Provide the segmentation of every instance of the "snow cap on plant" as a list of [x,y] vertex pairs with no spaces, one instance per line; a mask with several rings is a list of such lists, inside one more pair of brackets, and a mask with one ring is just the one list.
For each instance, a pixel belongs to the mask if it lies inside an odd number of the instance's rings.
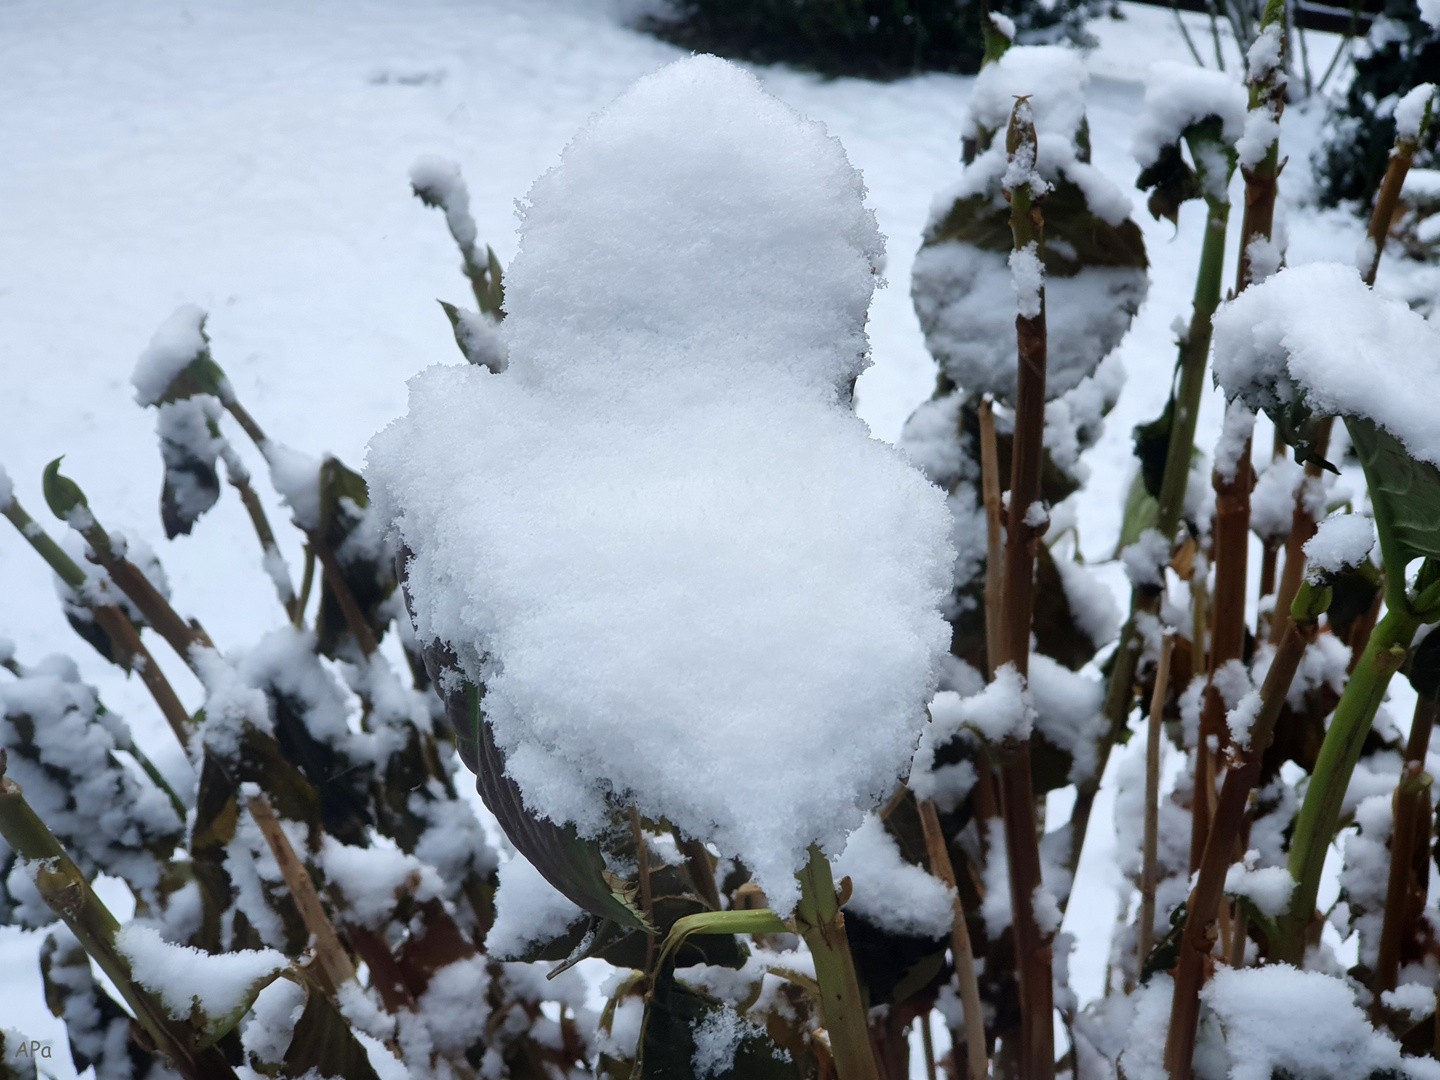
[[790,911],[798,894],[794,876],[813,842],[833,853],[907,766],[950,632],[936,611],[954,559],[943,496],[891,449],[874,440],[850,408],[852,382],[869,362],[864,322],[884,248],[860,178],[835,138],[764,93],[750,74],[715,58],[697,56],[643,79],[579,133],[523,206],[521,247],[508,276],[505,372],[474,365],[433,366],[411,381],[409,413],[371,441],[368,477],[379,506],[412,553],[405,569],[419,638],[448,645],[465,680],[484,688],[484,722],[530,812],[595,837],[627,803],[745,861],[777,910]]
[[1053,399],[1078,386],[1120,341],[1148,289],[1147,264],[1142,234],[1130,217],[1131,203],[1090,161],[1089,137],[1084,108],[1087,73],[1074,52],[1054,46],[1013,46],[977,76],[968,109],[965,136],[981,151],[955,185],[937,195],[913,269],[912,297],[928,346],[948,378],[966,394],[991,393],[1005,403],[1013,399],[1016,382],[1014,314],[1007,263],[1013,246],[1009,222],[1006,132],[1018,96],[1027,99],[1035,131],[1034,174],[1049,190],[1042,205],[1045,241],[1036,254],[1044,268],[1048,336],[1047,395]]

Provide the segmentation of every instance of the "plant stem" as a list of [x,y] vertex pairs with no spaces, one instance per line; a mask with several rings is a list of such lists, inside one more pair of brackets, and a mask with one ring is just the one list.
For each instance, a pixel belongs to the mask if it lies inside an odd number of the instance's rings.
[[1178,363],[1180,376],[1161,487],[1158,497],[1157,528],[1166,538],[1174,540],[1183,510],[1198,417],[1204,387],[1204,376],[1212,334],[1212,319],[1220,299],[1226,237],[1230,207],[1228,201],[1206,198],[1207,218],[1193,300],[1192,316],[1185,340],[1180,344]]
[[[1413,932],[1418,919],[1423,915],[1428,887],[1428,876],[1423,855],[1425,847],[1421,840],[1429,832],[1431,778],[1425,774],[1425,763],[1434,724],[1440,705],[1423,694],[1417,698],[1402,772],[1393,797],[1393,830],[1390,848],[1390,862],[1381,938],[1372,986],[1374,1016],[1380,1014],[1382,992],[1395,989],[1402,944]],[[1419,855],[1421,866],[1415,865]]]
[[1286,632],[1274,658],[1261,691],[1262,704],[1249,732],[1248,747],[1234,754],[1218,799],[1215,815],[1199,865],[1199,877],[1188,901],[1187,914],[1176,968],[1171,1015],[1165,1050],[1165,1067],[1170,1080],[1190,1080],[1200,1006],[1200,991],[1214,943],[1213,925],[1223,896],[1226,874],[1244,824],[1247,801],[1259,778],[1264,750],[1269,746],[1277,719],[1308,643],[1315,638],[1317,611],[1300,623],[1288,617]]
[[[141,640],[137,630],[120,608],[108,605],[99,605],[88,608],[96,622],[112,641],[114,661],[127,670],[137,671],[183,748],[187,746],[194,725],[163,672]],[[64,583],[83,599],[84,572],[25,511],[17,499],[12,499],[4,514]]]
[[1138,971],[1142,968],[1152,946],[1155,914],[1155,892],[1158,879],[1157,859],[1161,729],[1174,644],[1174,632],[1167,632],[1163,638],[1149,714],[1146,752],[1146,779],[1143,833],[1141,895],[1138,941]]
[[992,678],[1001,649],[999,640],[1002,620],[1003,562],[1001,515],[1001,494],[992,397],[986,394],[979,408],[979,427],[982,475],[982,488],[987,530],[987,554],[984,590],[987,665],[989,674]]
[[24,798],[20,785],[4,777],[4,751],[0,748],[0,835],[25,860],[38,864],[35,884],[44,901],[61,917],[89,955],[113,983],[145,1033],[174,1068],[189,1080],[236,1080],[235,1074],[217,1049],[195,1050],[181,1023],[171,1019],[167,1010],[133,979],[128,959],[114,944],[120,924],[92,890],[89,883]]
[[821,994],[821,1017],[829,1036],[839,1080],[880,1080],[869,1033],[867,1012],[862,998],[829,863],[819,849],[812,845],[807,866],[798,876],[802,892],[795,916],[796,925],[811,951]]
[[1224,733],[1225,702],[1214,680],[1215,674],[1229,661],[1242,659],[1245,640],[1245,613],[1249,542],[1250,494],[1254,479],[1249,438],[1239,457],[1234,477],[1227,479],[1217,471],[1212,479],[1216,495],[1216,520],[1213,545],[1215,575],[1208,671],[1209,679],[1205,689],[1197,747],[1192,818],[1191,870],[1198,868],[1213,811],[1216,759],[1209,746],[1212,738],[1221,746],[1226,741]]
[[324,981],[326,992],[333,995],[338,988],[356,977],[355,969],[321,903],[309,874],[288,840],[268,799],[258,792],[245,800],[250,813],[268,844],[314,944],[319,973]]
[[967,1063],[970,1080],[987,1080],[988,1070],[983,1014],[974,962],[974,955],[956,878],[935,805],[931,799],[924,799],[919,804],[922,828],[932,874],[941,879],[954,892],[952,936],[952,951],[963,1004]]
[[[1158,500],[1157,526],[1168,539],[1174,540],[1184,505],[1212,329],[1212,319],[1220,298],[1230,203],[1207,199],[1207,218],[1193,300],[1191,323],[1179,351],[1180,379],[1174,418]],[[1121,633],[1103,708],[1106,723],[1097,750],[1097,764],[1094,776],[1078,786],[1076,802],[1072,812],[1072,841],[1068,865],[1072,876],[1077,870],[1093,804],[1111,751],[1129,719],[1141,650],[1138,615],[1158,613],[1160,601],[1158,592],[1132,595],[1132,612]],[[1197,642],[1197,650],[1203,650],[1203,643]]]
[[236,470],[226,458],[227,476],[232,486],[236,488],[259,540],[266,565],[267,574],[271,576],[279,599],[293,624],[303,617],[303,610],[299,608],[296,595],[289,581],[288,570],[261,502],[250,481],[248,473],[242,469]]
[[[1033,608],[1035,550],[1049,523],[1041,497],[1047,346],[1044,281],[1038,290],[1038,315],[1016,314],[1018,363],[1010,493],[1006,534],[1000,664],[1012,663],[1021,676],[1027,676]],[[1007,738],[1002,747],[1000,785],[1011,895],[1013,936],[1021,1003],[1021,1074],[1028,1080],[1048,1080],[1054,1073],[1053,989],[1050,935],[1041,932],[1035,916],[1035,897],[1042,884],[1029,739]],[[1010,224],[1015,252],[1037,252],[1043,242],[1043,218],[1033,203],[1033,192],[1027,180],[1007,192],[1011,205]],[[1035,153],[1036,138],[1027,99],[1017,100],[1007,135],[1007,150],[1013,162]]]
[[1294,828],[1288,862],[1289,873],[1297,881],[1288,910],[1279,919],[1277,933],[1271,941],[1271,956],[1298,966],[1303,959],[1305,934],[1311,923],[1326,852],[1336,830],[1345,791],[1376,712],[1385,695],[1391,676],[1399,669],[1420,622],[1406,607],[1391,608],[1376,626],[1336,708],[1320,750]]

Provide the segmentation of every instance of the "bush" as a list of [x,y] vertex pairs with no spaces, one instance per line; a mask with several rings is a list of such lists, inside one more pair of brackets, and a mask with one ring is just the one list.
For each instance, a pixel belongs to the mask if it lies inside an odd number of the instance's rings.
[[[828,75],[891,79],[926,70],[968,74],[978,71],[986,48],[982,33],[985,4],[971,0],[674,0],[672,12],[663,17],[648,17],[643,26],[656,35],[687,48],[758,63],[788,63]],[[992,9],[1014,21],[1018,41],[1025,44],[1066,42],[1089,44],[1083,23],[1100,9],[1098,0],[1058,0],[1053,5],[1031,0],[1001,0]]]
[[[1320,182],[1321,203],[1328,206],[1352,200],[1367,214],[1382,180],[1397,131],[1392,111],[1400,96],[1421,83],[1440,82],[1440,31],[1423,22],[1415,0],[1387,0],[1382,18],[1377,19],[1354,61],[1354,75],[1342,103],[1332,107],[1327,121],[1331,134],[1313,162]],[[1416,159],[1416,167],[1433,167],[1437,163],[1434,128],[1426,146],[1422,147]]]

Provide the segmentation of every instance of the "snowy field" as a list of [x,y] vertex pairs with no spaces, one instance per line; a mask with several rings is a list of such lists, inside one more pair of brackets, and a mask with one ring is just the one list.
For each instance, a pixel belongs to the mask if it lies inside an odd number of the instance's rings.
[[[156,508],[161,478],[151,416],[133,404],[128,373],[156,326],[183,301],[208,308],[214,353],[261,424],[280,441],[359,466],[370,435],[405,409],[405,380],[430,362],[455,360],[452,334],[434,299],[464,300],[468,291],[441,217],[412,198],[406,172],[420,154],[439,153],[463,164],[481,237],[506,261],[515,251],[514,205],[590,114],[680,51],[628,29],[604,0],[413,0],[409,3],[154,2],[121,6],[68,0],[0,6],[0,298],[0,460],[16,481],[16,495],[56,533],[40,494],[40,469],[61,453],[105,524],[135,528],[160,548],[180,611],[198,616],[222,648],[251,643],[280,615],[239,502],[229,494],[192,536],[164,546]],[[888,245],[887,281],[870,312],[875,365],[858,383],[858,409],[877,437],[891,441],[935,379],[909,299],[910,266],[933,194],[958,176],[958,132],[971,80],[935,74],[883,85],[768,69],[758,72],[770,92],[831,128],[863,175]],[[1094,476],[1078,513],[1082,549],[1092,563],[1110,559],[1132,470],[1130,428],[1161,410],[1174,361],[1172,322],[1188,312],[1198,253],[1198,204],[1183,209],[1179,232],[1138,212],[1152,262],[1150,295],[1120,350],[1130,381],[1089,461]],[[70,632],[40,561],[9,527],[0,532],[0,634],[14,639],[22,662],[68,651],[164,771],[180,776],[189,768],[137,680],[128,683]],[[1189,57],[1169,11],[1121,4],[1122,18],[1096,21],[1088,106],[1095,164],[1128,192],[1137,171],[1128,151],[1146,64]],[[1351,256],[1363,232],[1356,218],[1308,206],[1307,162],[1324,110],[1318,101],[1288,109],[1282,136],[1291,264]],[[1100,994],[1117,894],[1109,804],[1101,798],[1064,928],[1079,938],[1070,977],[1083,1002]],[[35,958],[39,937],[0,927],[0,1024],[55,1045],[54,1075],[73,1076],[60,1025],[45,1010]],[[1198,445],[1213,446],[1221,414],[1213,394],[1200,414]],[[1310,64],[1322,71],[1335,42],[1310,34]],[[173,664],[177,690],[190,708],[199,704],[199,687]],[[293,569],[300,564],[295,532],[280,537]],[[1121,572],[1103,569],[1124,604]]]

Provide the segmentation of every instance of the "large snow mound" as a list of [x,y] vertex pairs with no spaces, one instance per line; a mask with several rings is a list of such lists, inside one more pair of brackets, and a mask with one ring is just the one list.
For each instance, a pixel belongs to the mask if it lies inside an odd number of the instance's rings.
[[866,362],[865,318],[884,243],[864,202],[864,187],[837,140],[764,93],[751,75],[716,58],[696,57],[644,78],[580,132],[523,207],[521,246],[507,279],[509,369],[498,375],[472,365],[431,367],[411,381],[409,413],[371,441],[368,477],[377,504],[415,555],[408,568],[419,635],[448,642],[469,678],[482,683],[496,741],[531,810],[597,835],[618,799],[744,859],[778,911],[789,912],[797,895],[793,876],[814,841],[833,853],[907,766],[950,632],[937,611],[953,562],[944,496],[852,414],[849,389]]

